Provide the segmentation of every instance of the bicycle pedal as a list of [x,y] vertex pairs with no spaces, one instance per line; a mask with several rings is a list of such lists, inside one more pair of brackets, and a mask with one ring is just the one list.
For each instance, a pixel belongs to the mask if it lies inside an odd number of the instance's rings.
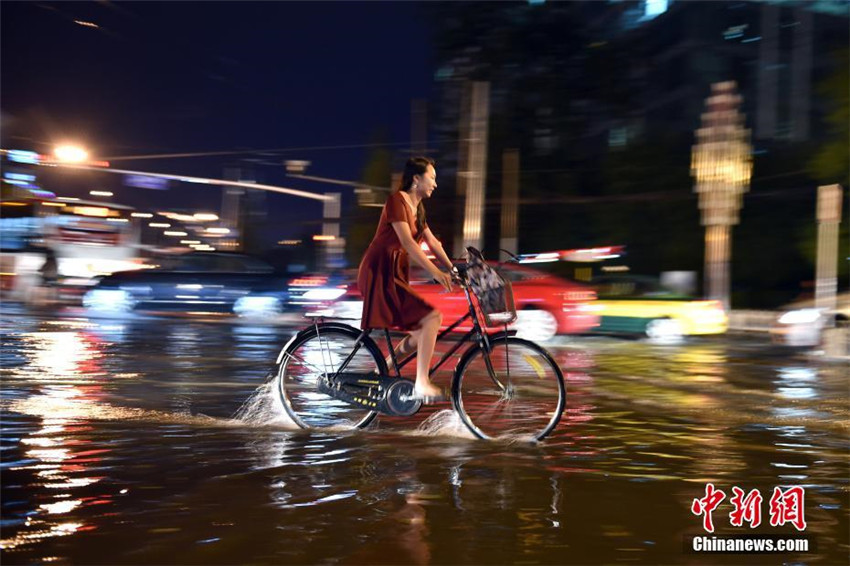
[[414,383],[408,379],[393,378],[391,385],[387,388],[379,407],[379,411],[396,416],[410,416],[419,411],[422,405],[422,399],[415,396],[414,387]]

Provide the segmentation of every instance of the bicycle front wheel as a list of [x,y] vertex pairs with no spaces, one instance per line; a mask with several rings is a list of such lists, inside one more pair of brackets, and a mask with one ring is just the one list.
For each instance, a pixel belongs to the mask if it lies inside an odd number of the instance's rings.
[[492,339],[489,355],[479,346],[474,346],[464,354],[453,379],[452,398],[454,406],[466,426],[478,437],[484,439],[509,438],[527,438],[539,440],[548,435],[558,424],[565,406],[565,389],[561,370],[546,350],[532,342],[514,337]]
[[373,420],[378,413],[328,396],[318,390],[318,380],[324,375],[342,371],[362,373],[386,373],[385,362],[378,347],[368,336],[358,343],[360,333],[357,329],[339,326],[326,327],[320,324],[301,333],[285,347],[279,363],[277,381],[280,398],[288,415],[302,428],[363,428]]

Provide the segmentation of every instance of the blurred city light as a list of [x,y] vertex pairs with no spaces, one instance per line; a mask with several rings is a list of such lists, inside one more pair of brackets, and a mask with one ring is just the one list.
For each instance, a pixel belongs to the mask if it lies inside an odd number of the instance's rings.
[[211,227],[206,229],[206,232],[213,234],[226,234],[230,233],[230,229],[222,227]]
[[148,224],[149,227],[156,228],[170,228],[172,224],[168,223],[165,223],[153,222]]
[[336,236],[332,235],[314,235],[313,238],[314,241],[331,241],[336,239]]
[[100,196],[109,197],[113,196],[113,193],[109,191],[105,191],[93,190],[88,193],[93,196]]
[[706,100],[706,111],[702,116],[702,127],[696,131],[697,143],[693,146],[691,172],[696,181],[694,191],[698,194],[702,225],[705,226],[705,285],[707,297],[720,300],[727,309],[731,307],[730,290],[731,226],[738,224],[743,194],[748,191],[752,169],[752,149],[749,142],[750,132],[744,127],[745,117],[739,110],[742,98],[737,93],[737,84],[732,80],[712,84],[712,93]]
[[102,207],[78,206],[73,209],[74,214],[85,216],[101,217],[105,217],[109,216],[109,209]]
[[134,212],[130,214],[132,217],[143,218],[152,218],[153,214],[150,213]]
[[287,173],[303,173],[311,163],[310,161],[302,160],[287,160],[284,162],[286,169]]
[[218,215],[211,213],[197,213],[193,215],[194,220],[199,221],[216,221],[220,218]]
[[13,162],[28,164],[37,164],[40,157],[38,153],[32,151],[18,150],[7,150],[6,154],[9,160]]
[[167,230],[163,232],[164,235],[171,236],[178,236],[182,237],[188,235],[187,232],[181,231],[173,231]]
[[81,147],[73,145],[66,145],[57,146],[54,150],[54,155],[60,162],[69,163],[81,163],[87,161],[89,156],[88,152]]

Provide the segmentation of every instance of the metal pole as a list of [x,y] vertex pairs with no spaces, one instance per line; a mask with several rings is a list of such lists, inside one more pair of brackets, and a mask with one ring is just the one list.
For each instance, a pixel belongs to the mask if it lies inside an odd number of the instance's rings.
[[705,275],[706,297],[710,299],[721,301],[726,309],[730,309],[730,282],[729,263],[731,247],[729,225],[717,224],[706,227],[705,237],[706,241],[705,256]]
[[514,254],[518,254],[518,203],[519,181],[519,153],[517,149],[508,149],[503,152],[502,186],[501,229],[500,248]]
[[321,264],[327,269],[339,267],[339,263],[342,257],[342,252],[344,244],[340,237],[341,193],[326,193],[326,196],[331,197],[331,200],[325,201],[323,208],[323,224],[322,235],[328,237],[323,243],[321,254]]
[[830,310],[835,310],[837,303],[836,299],[837,285],[837,269],[839,250],[838,244],[839,226],[841,219],[842,190],[840,185],[835,184],[818,187],[817,219],[818,223],[817,256],[815,296],[815,307]]
[[[220,239],[219,246],[237,250],[241,249],[242,240],[241,223],[241,217],[242,201],[245,191],[243,188],[235,186],[224,186],[222,192],[222,204],[220,217],[223,226],[231,230],[230,234],[227,237]],[[242,171],[241,167],[227,167],[224,171],[225,180],[242,182]]]
[[484,210],[489,114],[489,82],[475,82],[469,85],[468,94],[469,106],[464,105],[461,128],[461,153],[458,171],[458,187],[464,201],[464,212],[460,237],[455,239],[454,251],[456,256],[460,256],[467,246],[483,247]]
[[427,154],[427,102],[422,99],[414,99],[411,104],[411,147],[413,155],[418,156]]

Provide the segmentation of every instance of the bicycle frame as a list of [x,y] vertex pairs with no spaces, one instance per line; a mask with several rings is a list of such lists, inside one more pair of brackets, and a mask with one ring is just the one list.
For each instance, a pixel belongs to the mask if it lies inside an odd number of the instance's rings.
[[[463,287],[469,307],[469,311],[444,330],[438,334],[436,341],[438,342],[468,319],[472,319],[473,327],[455,344],[448,350],[434,366],[429,369],[429,376],[434,374],[451,356],[474,337],[476,337],[484,353],[485,364],[492,380],[503,392],[507,389],[497,378],[490,359],[490,336],[482,328],[468,286],[464,284]],[[389,330],[384,328],[384,334],[396,376],[401,378],[401,369],[416,358],[416,354],[411,354],[399,363],[396,357]],[[355,343],[352,351],[343,362],[337,371],[342,372],[359,349],[361,344],[371,333],[373,329],[367,328],[362,330]],[[508,332],[504,331],[505,336],[508,337]],[[316,327],[318,333],[318,321]]]

